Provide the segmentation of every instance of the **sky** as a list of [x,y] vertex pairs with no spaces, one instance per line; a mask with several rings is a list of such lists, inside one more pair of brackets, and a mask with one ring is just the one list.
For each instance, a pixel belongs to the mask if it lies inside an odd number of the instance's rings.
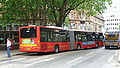
[[[115,19],[120,19],[120,0],[112,0],[112,5],[110,6],[109,4],[107,7],[107,11],[106,9],[104,14],[103,12],[103,16],[105,21],[105,24],[109,23],[109,22],[106,22],[106,20],[109,20],[114,18]],[[104,31],[105,30],[107,29],[106,25],[103,29],[103,33]],[[114,27],[111,25],[109,25],[109,27]],[[111,23],[112,23],[111,21],[110,24]],[[115,23],[114,21],[113,23]],[[116,23],[117,23],[117,22],[116,21]]]
[[103,12],[103,14],[105,20],[109,18],[110,16],[115,15],[117,16],[115,17],[120,17],[120,0],[112,0],[112,5],[111,6],[107,6],[107,11],[106,9],[104,14]]

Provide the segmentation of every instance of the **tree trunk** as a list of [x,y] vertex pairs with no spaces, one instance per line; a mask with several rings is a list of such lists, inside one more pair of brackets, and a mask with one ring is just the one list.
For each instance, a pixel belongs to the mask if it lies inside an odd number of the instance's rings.
[[62,27],[63,23],[64,25],[65,17],[65,13],[63,9],[60,13],[60,16],[57,23],[56,22],[56,26]]
[[63,3],[63,5],[61,9],[60,7],[61,10],[59,12],[60,16],[56,25],[57,26],[62,27],[63,23],[64,25],[65,17],[66,17],[65,14],[65,12],[66,14],[65,9],[67,5],[67,0],[64,0]]

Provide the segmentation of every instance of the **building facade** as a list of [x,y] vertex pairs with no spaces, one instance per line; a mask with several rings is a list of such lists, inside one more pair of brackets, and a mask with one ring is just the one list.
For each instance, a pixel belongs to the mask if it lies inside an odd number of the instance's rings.
[[70,24],[69,28],[79,30],[87,31],[98,32],[102,32],[102,29],[104,25],[104,19],[102,15],[100,14],[99,14],[95,16],[91,16],[89,17],[84,14],[79,15],[81,14],[77,13],[79,12],[75,10],[72,10],[69,15]]
[[112,1],[112,5],[110,6],[108,6],[108,8],[103,14],[105,21],[105,32],[108,31],[106,32],[113,31],[119,31],[120,29],[120,7],[119,9],[120,5],[120,1],[116,0],[113,1],[113,0]]

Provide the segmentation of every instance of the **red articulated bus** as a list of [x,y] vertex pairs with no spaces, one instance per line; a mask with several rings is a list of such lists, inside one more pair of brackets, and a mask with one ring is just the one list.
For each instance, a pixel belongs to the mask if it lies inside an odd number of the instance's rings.
[[104,40],[103,33],[93,32],[79,31],[74,31],[73,35],[74,34],[75,43],[74,44],[76,45],[75,48],[77,47],[77,49],[86,48],[96,47],[100,47],[104,46],[103,43],[103,38]]
[[69,50],[79,49],[84,48],[96,47],[103,46],[102,38],[103,39],[102,33],[89,32],[79,31],[64,30],[64,29],[56,27],[44,26],[27,26],[25,27],[20,27],[19,32],[20,47],[19,47],[21,52],[56,52],[56,53],[60,51]]

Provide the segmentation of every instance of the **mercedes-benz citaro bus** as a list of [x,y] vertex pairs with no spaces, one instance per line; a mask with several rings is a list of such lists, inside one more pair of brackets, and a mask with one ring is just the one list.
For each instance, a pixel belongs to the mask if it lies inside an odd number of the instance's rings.
[[20,47],[19,47],[21,52],[56,52],[56,53],[60,51],[69,50],[79,49],[86,48],[96,47],[103,46],[103,40],[102,42],[103,38],[101,37],[103,37],[102,33],[91,32],[83,31],[67,30],[63,29],[59,27],[45,26],[26,26],[24,27],[20,27],[19,31],[19,35]]

